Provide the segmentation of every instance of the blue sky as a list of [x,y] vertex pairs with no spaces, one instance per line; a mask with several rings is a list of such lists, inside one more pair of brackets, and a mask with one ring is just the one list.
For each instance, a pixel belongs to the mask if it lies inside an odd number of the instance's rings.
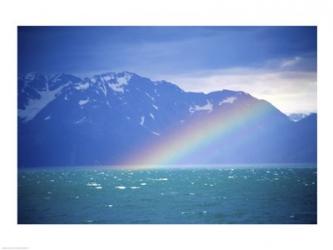
[[164,79],[174,82],[186,90],[208,92],[221,89],[244,90],[259,98],[268,99],[285,113],[300,112],[316,112],[316,82],[317,32],[316,27],[18,27],[18,65],[20,73],[35,71],[49,73],[70,73],[87,76],[102,72],[128,70],[158,80]]

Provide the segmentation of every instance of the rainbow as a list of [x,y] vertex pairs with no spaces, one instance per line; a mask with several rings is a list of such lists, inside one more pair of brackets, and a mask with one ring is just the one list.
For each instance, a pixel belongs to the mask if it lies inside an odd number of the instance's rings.
[[243,127],[250,122],[267,115],[271,110],[269,105],[264,105],[259,101],[244,105],[238,105],[237,109],[230,112],[228,114],[221,108],[210,115],[208,119],[200,120],[196,120],[190,123],[182,129],[168,133],[167,138],[156,143],[148,143],[138,150],[129,155],[122,165],[135,169],[146,168],[156,168],[168,165],[176,165],[180,162],[182,158],[191,156],[191,154],[195,154],[197,150],[202,149],[218,140],[222,140],[236,130]]

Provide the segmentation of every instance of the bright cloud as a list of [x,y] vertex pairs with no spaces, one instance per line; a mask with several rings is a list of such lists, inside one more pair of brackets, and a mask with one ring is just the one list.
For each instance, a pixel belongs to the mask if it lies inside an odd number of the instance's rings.
[[204,92],[206,93],[218,90],[227,89],[247,92],[259,99],[264,99],[270,102],[284,113],[297,113],[316,112],[317,108],[317,95],[316,72],[311,72],[291,70],[286,70],[282,69],[294,65],[298,59],[294,59],[294,61],[284,61],[279,69],[234,68],[218,70],[213,70],[198,72],[187,74],[165,76],[163,77],[175,83],[187,91]]
[[296,65],[301,61],[301,57],[296,56],[295,58],[294,56],[294,58],[282,61],[281,66],[282,68],[286,68]]

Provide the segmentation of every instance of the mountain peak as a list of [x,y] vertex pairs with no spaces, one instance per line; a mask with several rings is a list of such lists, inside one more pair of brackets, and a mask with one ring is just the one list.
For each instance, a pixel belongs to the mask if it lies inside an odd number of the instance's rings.
[[292,113],[288,114],[289,119],[294,122],[298,122],[309,117],[316,115],[316,113]]

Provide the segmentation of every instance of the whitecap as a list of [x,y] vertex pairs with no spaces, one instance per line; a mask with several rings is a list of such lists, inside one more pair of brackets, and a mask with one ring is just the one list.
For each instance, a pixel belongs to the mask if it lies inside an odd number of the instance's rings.
[[129,188],[133,189],[140,189],[140,187],[135,186],[133,186]]
[[233,179],[235,177],[233,176],[228,176],[228,179]]
[[151,180],[158,181],[168,181],[168,178],[155,178],[157,179],[153,179]]
[[126,189],[126,187],[124,186],[117,186],[114,188],[122,190]]
[[102,186],[97,186],[94,188],[98,189],[102,189]]
[[112,204],[108,204],[108,205],[106,206],[110,208],[114,206]]
[[144,186],[148,184],[144,182],[139,184],[142,186]]
[[101,185],[95,182],[89,182],[85,185],[87,186],[96,187]]

